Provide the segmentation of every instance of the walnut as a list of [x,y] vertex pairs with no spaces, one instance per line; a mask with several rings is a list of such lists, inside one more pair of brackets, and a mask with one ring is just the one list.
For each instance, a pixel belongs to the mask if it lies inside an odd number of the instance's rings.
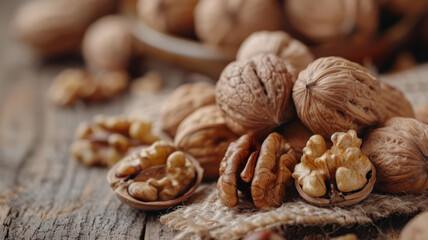
[[286,239],[274,231],[268,230],[265,230],[261,231],[257,231],[248,233],[242,240],[284,240]]
[[59,106],[73,105],[77,100],[102,100],[109,99],[116,96],[126,88],[128,84],[128,76],[126,72],[116,72],[104,71],[93,74],[77,69],[67,69],[63,71],[55,78],[53,83],[49,90],[49,95],[52,102]]
[[417,120],[426,124],[428,124],[428,104],[426,104],[416,109],[415,113],[415,117]]
[[183,85],[175,90],[165,101],[162,107],[161,112],[161,123],[162,129],[166,132],[172,137],[176,136],[176,132],[179,125],[185,118],[197,109],[205,106],[215,104],[215,93],[214,86],[204,83],[195,83],[193,84],[187,84]]
[[151,122],[145,119],[133,119],[122,116],[108,117],[99,115],[94,118],[95,123],[91,124],[85,123],[81,123],[76,130],[76,139],[71,146],[70,151],[73,156],[78,160],[87,165],[106,165],[111,166],[122,158],[136,147],[145,144],[150,144],[159,138],[151,134]]
[[376,32],[378,24],[378,8],[376,0],[321,0],[317,1],[307,0],[287,0],[284,5],[285,9],[285,16],[292,29],[307,39],[312,42],[321,43],[331,42],[339,40],[351,35],[366,38],[370,37]]
[[200,0],[195,9],[195,31],[198,38],[204,42],[215,45],[237,47],[253,32],[264,30],[276,30],[280,28],[280,14],[278,2],[270,0],[265,1],[255,0]]
[[137,3],[137,12],[140,18],[147,24],[157,30],[164,32],[168,32],[173,34],[186,35],[188,36],[193,34],[194,30],[194,14],[193,14],[195,7],[199,0],[179,0],[181,1],[173,0],[139,0]]
[[426,211],[421,213],[414,218],[408,223],[406,225],[403,229],[400,234],[399,240],[404,240],[408,239],[419,240],[428,239],[428,230],[427,226],[428,220],[428,211]]
[[380,82],[381,91],[382,103],[386,108],[386,119],[397,116],[398,117],[407,117],[414,118],[415,116],[412,105],[410,103],[401,91],[389,84],[384,82]]
[[216,105],[209,105],[201,108],[192,113],[186,119],[182,121],[178,128],[174,143],[182,150],[188,153],[197,159],[204,170],[204,179],[218,178],[219,165],[221,160],[225,153],[230,142],[235,140],[239,137],[228,129],[221,111]]
[[428,125],[411,118],[394,117],[386,121],[382,127],[373,130],[367,135],[362,148],[363,153],[367,155],[375,166],[377,171],[377,179],[376,188],[384,192],[397,193],[421,193],[428,189]]
[[163,86],[163,81],[161,76],[159,73],[150,71],[145,74],[141,77],[134,79],[131,85],[131,92],[134,94],[140,95],[149,94],[153,94],[157,93],[162,90]]
[[125,17],[118,15],[109,15],[111,16],[106,16],[98,20],[89,27],[85,34],[82,45],[82,53],[86,63],[89,68],[96,70],[123,71],[127,69],[131,56],[133,53],[133,43],[134,39],[129,28],[127,20]]
[[[292,175],[296,180],[296,186],[301,196],[311,203],[322,206],[339,205],[346,205],[353,204],[362,200],[369,194],[373,187],[375,176],[370,176],[370,182],[368,183],[367,175],[371,170],[374,174],[374,169],[368,157],[363,154],[360,149],[362,141],[357,136],[355,130],[349,130],[347,133],[341,132],[334,133],[331,138],[333,145],[328,151],[323,136],[317,135],[312,136],[303,150],[303,155],[301,159],[301,163],[297,164]],[[361,192],[352,194],[348,196],[344,194],[360,190],[363,189]],[[365,191],[364,186],[368,186],[369,190]],[[330,190],[329,194],[327,190]]]
[[317,59],[301,72],[293,88],[293,98],[299,118],[305,126],[313,132],[328,138],[335,132],[347,131],[350,129],[356,130],[358,134],[362,133],[364,130],[381,122],[385,119],[386,111],[385,107],[382,103],[381,92],[379,81],[369,73],[369,71],[358,64],[349,61],[339,57],[327,57]]
[[165,176],[159,179],[151,178],[145,181],[135,181],[128,186],[128,192],[133,197],[145,201],[165,201],[174,199],[185,192],[195,177],[195,170],[191,161],[187,159],[183,153],[178,150],[167,157],[166,164]]
[[261,54],[245,61],[239,61],[230,63],[223,71],[216,86],[216,100],[225,115],[226,123],[231,130],[239,134],[244,134],[250,132],[254,133],[257,138],[266,136],[271,130],[288,121],[293,117],[293,105],[291,101],[292,76],[285,62],[273,54]]
[[225,206],[232,207],[238,203],[238,190],[245,192],[249,190],[244,188],[250,187],[250,192],[254,205],[259,209],[263,210],[272,207],[279,207],[285,195],[285,187],[291,184],[291,172],[297,162],[294,153],[291,147],[281,135],[277,133],[271,133],[264,141],[259,151],[255,149],[259,148],[255,144],[254,136],[250,134],[243,135],[235,142],[231,143],[220,165],[220,176],[217,183],[218,194],[220,199]]
[[241,45],[237,54],[237,60],[244,60],[261,53],[272,53],[289,63],[294,68],[290,69],[291,74],[297,78],[298,73],[307,67],[307,65],[314,61],[314,57],[308,48],[301,42],[293,38],[288,34],[282,31],[275,31],[273,32],[265,31],[253,33]]

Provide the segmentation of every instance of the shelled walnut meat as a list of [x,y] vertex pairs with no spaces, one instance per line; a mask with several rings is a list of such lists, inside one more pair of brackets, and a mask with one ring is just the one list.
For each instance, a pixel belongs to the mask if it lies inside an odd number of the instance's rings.
[[71,146],[70,149],[71,154],[78,160],[87,165],[106,165],[111,166],[122,158],[136,147],[146,144],[150,144],[159,139],[151,133],[151,122],[145,119],[137,119],[129,118],[124,116],[106,117],[102,115],[99,115],[94,118],[94,124],[81,123],[76,130],[76,139]]
[[299,118],[305,126],[313,132],[321,135],[328,139],[333,133],[347,131],[350,129],[356,130],[358,135],[368,128],[384,121],[385,117],[390,114],[387,111],[382,99],[380,83],[369,71],[360,65],[339,57],[327,57],[317,59],[301,72],[293,88],[293,98]]
[[363,145],[362,150],[370,159],[375,166],[377,171],[377,179],[376,188],[384,192],[397,193],[422,193],[428,189],[428,125],[411,118],[394,117],[389,119],[379,128],[374,129],[367,135]]
[[292,71],[290,68],[291,73],[297,78],[298,73],[307,67],[307,65],[314,61],[314,57],[308,48],[301,42],[293,38],[288,34],[282,31],[263,31],[259,32],[256,32],[252,34],[243,42],[238,51],[237,56],[237,60],[244,60],[261,53],[272,53],[289,63],[293,67]]
[[276,30],[280,28],[280,12],[278,2],[274,0],[266,0],[262,1],[258,0],[200,0],[195,9],[195,31],[198,38],[204,42],[214,45],[225,46],[236,48],[253,32],[265,30]]
[[161,111],[161,123],[162,129],[166,132],[172,137],[176,136],[176,132],[179,125],[185,118],[197,109],[205,106],[215,104],[215,93],[214,86],[210,84],[206,83],[194,83],[192,84],[185,84],[178,88],[167,98],[163,104]]
[[286,186],[291,185],[291,174],[297,162],[292,148],[280,134],[276,133],[271,133],[264,141],[260,149],[257,146],[253,135],[249,134],[243,135],[236,141],[230,144],[224,157],[220,165],[220,176],[217,183],[218,194],[221,201],[226,207],[233,207],[237,205],[238,201],[238,190],[251,195],[252,200],[254,204],[258,209],[263,210],[273,207],[277,207],[281,206],[285,194]]
[[239,137],[229,129],[225,124],[225,120],[221,111],[216,105],[211,105],[200,108],[191,114],[185,119],[181,123],[178,128],[174,142],[178,148],[188,153],[197,159],[204,170],[204,179],[213,179],[218,177],[219,166],[220,162],[224,155],[230,142],[235,140]]
[[309,0],[287,0],[284,5],[286,21],[290,24],[292,29],[304,37],[311,42],[322,43],[336,41],[352,35],[366,39],[370,37],[376,32],[378,24],[378,4],[376,0],[319,0],[315,1]]
[[189,36],[194,33],[194,14],[193,14],[195,7],[199,0],[138,0],[137,5],[137,12],[139,16],[145,23],[159,31],[175,34]]
[[[310,138],[303,150],[303,155],[299,164],[297,164],[292,175],[296,180],[296,185],[302,197],[311,203],[322,206],[337,205],[345,205],[357,203],[366,197],[370,192],[363,191],[355,193],[353,198],[348,198],[343,194],[361,190],[368,182],[367,175],[373,168],[369,158],[360,151],[361,141],[354,130],[346,132],[340,132],[333,134],[331,138],[333,145],[330,149],[327,149],[323,136],[315,135]],[[375,184],[372,180],[370,183]],[[375,179],[375,176],[370,177]]]
[[257,138],[263,138],[275,128],[282,124],[291,120],[293,116],[294,112],[291,96],[292,80],[288,64],[273,54],[261,54],[244,61],[238,61],[230,63],[223,71],[216,86],[216,101],[222,110],[226,119],[226,123],[230,129],[238,134],[245,134],[250,132],[256,135]]

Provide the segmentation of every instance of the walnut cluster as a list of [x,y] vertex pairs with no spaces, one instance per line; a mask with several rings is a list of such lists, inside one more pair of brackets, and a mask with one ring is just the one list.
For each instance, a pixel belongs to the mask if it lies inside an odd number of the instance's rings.
[[128,187],[128,192],[133,197],[145,201],[165,201],[174,199],[185,192],[195,177],[195,169],[191,161],[188,160],[182,152],[176,151],[169,155],[166,161],[166,170],[165,175],[161,178],[150,177],[147,181],[133,181]]
[[80,100],[91,100],[96,101],[113,98],[125,90],[128,85],[129,77],[126,72],[118,71],[103,71],[93,74],[82,70],[74,69],[66,69],[59,74],[55,79],[49,91],[50,98],[53,103],[59,106],[63,106],[72,105]]
[[346,133],[340,132],[333,134],[331,138],[333,145],[328,151],[323,137],[319,135],[315,135],[311,137],[303,151],[303,155],[300,163],[296,165],[295,170],[292,175],[302,187],[303,191],[313,197],[321,197],[327,194],[327,189],[326,182],[332,183],[341,192],[352,192],[361,189],[366,185],[367,181],[366,175],[371,170],[372,166],[370,160],[361,152],[360,148],[362,141],[358,137],[354,130],[351,130]]
[[222,202],[225,206],[232,207],[236,206],[239,199],[238,194],[238,190],[251,196],[254,204],[258,209],[267,209],[273,207],[279,207],[282,203],[285,193],[286,186],[290,186],[291,174],[297,162],[292,148],[280,134],[276,133],[271,133],[264,141],[260,148],[257,146],[253,135],[249,134],[243,135],[236,142],[231,143],[220,165],[220,176],[217,183],[218,194]]
[[74,158],[87,165],[106,165],[111,166],[117,162],[135,148],[145,144],[150,144],[159,139],[152,134],[151,125],[150,121],[143,119],[135,119],[122,116],[108,117],[99,115],[94,118],[94,124],[81,123],[76,130],[76,139],[71,146],[70,151]]

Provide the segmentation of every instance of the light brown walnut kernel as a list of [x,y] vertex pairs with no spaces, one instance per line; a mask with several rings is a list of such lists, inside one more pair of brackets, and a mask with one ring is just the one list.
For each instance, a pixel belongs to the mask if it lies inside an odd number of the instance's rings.
[[165,101],[162,107],[161,112],[161,123],[162,129],[166,132],[172,137],[176,136],[176,132],[179,125],[185,118],[197,109],[207,105],[211,105],[215,104],[215,93],[214,86],[210,84],[204,83],[195,83],[193,84],[187,84],[183,85],[175,90]]
[[386,108],[386,119],[393,117],[405,117],[414,118],[415,114],[412,106],[402,92],[393,86],[385,82],[380,82],[381,91],[382,103]]
[[222,112],[216,105],[211,105],[200,108],[191,114],[185,119],[181,123],[178,128],[174,143],[182,150],[188,153],[198,160],[204,170],[204,179],[212,179],[218,177],[219,166],[220,162],[226,151],[229,144],[230,143],[238,138],[237,135],[227,128]]
[[86,165],[103,165],[112,166],[136,147],[145,144],[150,144],[159,139],[152,134],[150,121],[143,119],[135,119],[122,116],[108,117],[100,115],[94,117],[94,124],[82,123],[77,127],[75,135],[76,139],[70,147],[70,151],[74,158],[80,161]]
[[185,192],[195,177],[195,169],[191,161],[187,160],[184,154],[180,151],[176,151],[168,156],[166,163],[166,169],[165,176],[159,179],[153,178],[141,182],[135,181],[128,186],[128,192],[133,197],[145,201],[165,201],[174,199]]
[[394,117],[385,122],[382,127],[374,129],[367,135],[362,148],[363,153],[367,155],[375,166],[377,173],[377,177],[376,188],[384,192],[397,193],[422,193],[428,189],[428,125],[411,118]]
[[[292,175],[296,180],[303,191],[305,193],[312,197],[322,197],[328,194],[332,204],[339,203],[346,200],[341,195],[362,189],[368,183],[367,174],[372,169],[372,165],[368,157],[363,154],[360,149],[362,141],[358,137],[354,130],[349,130],[347,133],[339,132],[332,135],[331,139],[333,146],[329,149],[326,148],[326,144],[322,136],[316,135],[311,137],[303,151],[303,155],[301,159],[301,163],[297,164]],[[362,196],[361,200],[367,196]],[[329,193],[327,190],[331,188]]]
[[310,63],[314,61],[314,57],[308,48],[301,42],[293,38],[288,34],[282,31],[275,31],[271,32],[267,31],[262,31],[260,32],[256,32],[249,36],[241,45],[237,54],[237,60],[244,60],[261,53],[273,53],[290,64],[293,68],[290,69],[291,74],[295,76],[293,82],[297,77],[298,73],[307,67]]
[[280,28],[280,13],[277,1],[271,0],[266,0],[262,1],[258,0],[200,0],[195,9],[195,31],[198,38],[204,42],[214,45],[229,46],[236,48],[253,32],[265,30],[276,30]]
[[428,104],[426,104],[420,107],[415,110],[415,118],[419,121],[423,123],[428,124]]
[[305,126],[313,132],[321,135],[325,138],[329,138],[333,133],[354,130],[359,134],[368,128],[384,121],[386,114],[386,109],[382,101],[380,83],[368,70],[358,64],[339,57],[327,57],[317,59],[301,72],[293,88],[293,98],[299,118]]
[[256,135],[256,138],[263,138],[275,128],[284,123],[290,121],[293,116],[294,112],[291,96],[292,84],[292,77],[286,63],[278,57],[273,54],[261,54],[247,60],[232,62],[224,69],[216,86],[216,100],[223,112],[225,117],[227,126],[233,131],[239,134],[245,134],[250,132]]

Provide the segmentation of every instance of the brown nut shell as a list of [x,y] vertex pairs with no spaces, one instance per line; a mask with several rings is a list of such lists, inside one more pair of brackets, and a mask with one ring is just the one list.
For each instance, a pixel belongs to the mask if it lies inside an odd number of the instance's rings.
[[415,114],[412,106],[402,92],[393,86],[385,82],[380,82],[382,100],[382,104],[386,107],[386,119],[393,117],[405,117],[414,118]]
[[420,107],[415,110],[415,117],[417,120],[426,124],[428,124],[428,104],[426,104]]
[[254,133],[256,138],[265,137],[271,130],[288,121],[293,117],[294,111],[291,101],[292,76],[286,63],[278,57],[273,54],[260,54],[250,59],[243,61],[232,62],[224,69],[216,86],[216,100],[223,112],[225,116],[227,126],[233,131],[239,134]]
[[204,83],[195,83],[193,84],[186,84],[178,88],[167,98],[163,104],[161,111],[161,126],[164,131],[168,133],[171,137],[175,136],[177,129],[180,123],[189,115],[197,109],[205,106],[215,104],[215,93],[214,86],[210,84]]
[[216,105],[211,105],[200,108],[191,114],[179,125],[174,142],[179,148],[185,151],[194,157],[199,161],[205,172],[204,179],[210,179],[217,178],[219,169],[220,162],[224,155],[229,144],[230,143],[238,138],[238,136],[227,128],[222,112]]
[[382,127],[373,130],[367,135],[362,147],[363,153],[368,156],[371,162],[375,165],[377,172],[377,179],[376,188],[384,192],[397,193],[421,193],[428,189],[428,125],[411,118],[394,117],[386,121]]
[[424,211],[426,212],[421,213],[414,218],[408,223],[406,225],[401,232],[399,240],[409,240],[407,239],[416,240],[423,240],[428,239],[428,211]]
[[307,127],[313,132],[321,135],[325,138],[329,138],[334,132],[345,132],[351,129],[356,130],[359,135],[366,129],[383,121],[385,117],[385,107],[382,103],[380,85],[378,80],[366,69],[358,64],[339,57],[326,57],[317,59],[301,72],[293,88],[293,98],[299,118],[302,122]]

